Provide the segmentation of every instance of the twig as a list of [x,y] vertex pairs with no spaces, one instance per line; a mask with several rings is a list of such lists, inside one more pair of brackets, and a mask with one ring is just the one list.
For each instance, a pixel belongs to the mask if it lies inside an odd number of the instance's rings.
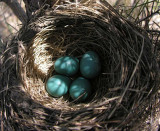
[[[15,27],[8,23],[5,16],[4,15],[4,20],[5,24],[10,26],[11,27],[16,31],[18,31]],[[13,32],[8,29],[11,34]]]
[[22,23],[23,24],[25,24],[27,21],[27,16],[25,12],[18,2],[17,0],[0,0],[1,1],[5,3],[11,8],[13,12]]
[[[112,111],[108,117],[108,119],[110,119],[116,110],[117,108],[121,103],[126,93],[133,78],[136,72],[136,71],[141,59],[144,47],[144,38],[143,38],[143,42],[141,47],[141,51],[139,55],[138,59],[133,71],[131,76],[126,86],[124,91],[118,101],[117,104]],[[139,34],[142,38],[143,36],[142,36]]]
[[45,5],[47,5],[51,6],[55,3],[59,1],[60,0],[52,0],[54,1],[50,0],[23,0],[23,1],[25,4],[26,9],[26,13],[29,19],[31,19],[32,15],[39,9]]
[[152,13],[146,17],[141,19],[142,20],[140,20],[136,22],[137,24],[142,22],[143,21],[144,21],[156,14],[159,13],[160,9],[158,9],[158,10]]
[[[134,70],[133,70],[132,74],[127,84],[127,86],[125,87],[125,89],[120,99],[119,99],[119,103],[118,104],[120,104],[122,102],[122,100],[127,90],[128,90],[130,83],[131,83],[132,79],[135,74],[135,73],[140,62],[144,47],[144,38],[143,38],[143,43],[142,43],[141,51],[139,55],[139,58],[138,58],[137,62],[134,68]],[[142,36],[143,37],[143,36]]]
[[160,31],[158,30],[146,30],[147,32],[151,32],[160,33]]
[[160,28],[159,24],[154,21],[152,22],[159,28]]

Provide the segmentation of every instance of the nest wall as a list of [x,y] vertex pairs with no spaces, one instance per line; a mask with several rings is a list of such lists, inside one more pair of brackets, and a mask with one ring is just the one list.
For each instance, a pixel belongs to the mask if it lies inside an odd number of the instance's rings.
[[[6,129],[13,129],[56,130],[85,130],[98,129],[102,130],[113,129],[132,128],[147,108],[146,101],[155,93],[158,88],[158,73],[157,62],[153,50],[153,46],[147,34],[144,30],[125,19],[121,16],[107,3],[100,1],[99,2],[74,4],[54,5],[52,9],[41,9],[28,24],[24,26],[14,38],[6,45],[6,49],[2,57],[2,63],[1,70],[2,74],[0,78],[2,87],[0,95],[1,99],[2,115],[2,120]],[[76,103],[70,100],[69,96],[65,97],[57,98],[50,97],[46,92],[45,88],[45,84],[48,78],[53,75],[56,74],[53,67],[56,59],[62,56],[68,55],[81,58],[84,53],[90,50],[94,51],[99,55],[102,66],[101,74],[93,80],[91,82],[93,92],[89,99],[83,103]]]

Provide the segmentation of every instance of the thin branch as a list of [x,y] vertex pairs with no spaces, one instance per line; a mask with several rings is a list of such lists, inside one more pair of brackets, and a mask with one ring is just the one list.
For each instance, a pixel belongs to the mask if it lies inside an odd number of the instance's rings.
[[160,12],[160,9],[158,9],[158,10],[152,13],[146,17],[136,22],[137,24],[142,22],[143,21],[147,20],[148,19],[154,15]]
[[29,19],[31,18],[34,13],[35,12],[46,4],[52,6],[55,1],[56,0],[23,0],[23,1],[25,4],[26,9],[26,13]]
[[146,30],[147,32],[151,32],[160,33],[160,31],[158,30]]
[[27,21],[27,16],[25,12],[18,2],[17,0],[0,0],[1,1],[5,3],[11,8],[13,12],[22,23],[23,24],[25,24]]

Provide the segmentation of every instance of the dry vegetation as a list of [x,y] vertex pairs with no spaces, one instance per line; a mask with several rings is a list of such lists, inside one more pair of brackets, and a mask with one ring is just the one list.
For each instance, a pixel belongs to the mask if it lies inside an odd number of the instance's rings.
[[[132,1],[124,0],[115,1],[111,0],[108,0],[123,17],[132,21],[133,22],[135,22],[137,26],[141,26],[142,27],[146,30],[148,31],[150,38],[154,41],[152,41],[156,48],[153,49],[155,49],[155,53],[158,54],[157,49],[160,48],[159,36],[160,32],[160,13],[159,8],[160,10],[160,4],[159,0],[152,0],[154,1],[148,0],[130,0]],[[19,30],[21,26],[21,22],[16,18],[11,10],[5,5],[1,3],[0,8],[1,12],[0,17],[0,39],[2,39],[2,42],[7,40],[9,35],[11,35],[15,33]],[[148,110],[149,115],[145,117],[147,118],[145,120],[141,125],[137,125],[135,129],[137,131],[137,127],[141,130],[147,131],[151,130],[156,131],[158,131],[160,123],[160,107],[159,109],[160,101],[160,92],[159,92],[150,100],[151,104]],[[32,94],[33,99],[35,94]],[[159,59],[159,57],[156,58]],[[101,107],[96,107],[99,108]],[[105,108],[107,107],[102,107]]]

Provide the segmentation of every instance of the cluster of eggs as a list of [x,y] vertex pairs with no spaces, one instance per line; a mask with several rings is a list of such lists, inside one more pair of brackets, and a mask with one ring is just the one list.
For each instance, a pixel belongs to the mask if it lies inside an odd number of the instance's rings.
[[[48,79],[46,86],[46,89],[49,94],[54,97],[60,97],[66,94],[67,94],[68,90],[70,95],[73,100],[82,101],[86,100],[87,97],[90,96],[91,92],[91,85],[89,81],[89,79],[95,78],[95,77],[99,75],[101,67],[100,60],[96,52],[91,51],[87,51],[82,57],[80,61],[76,58],[71,56],[65,56],[61,57],[55,61],[54,66],[55,71],[58,73],[59,73],[59,75],[55,75]],[[82,76],[81,76],[77,78],[72,81],[70,77],[74,76],[75,75],[79,72],[79,69]]]

